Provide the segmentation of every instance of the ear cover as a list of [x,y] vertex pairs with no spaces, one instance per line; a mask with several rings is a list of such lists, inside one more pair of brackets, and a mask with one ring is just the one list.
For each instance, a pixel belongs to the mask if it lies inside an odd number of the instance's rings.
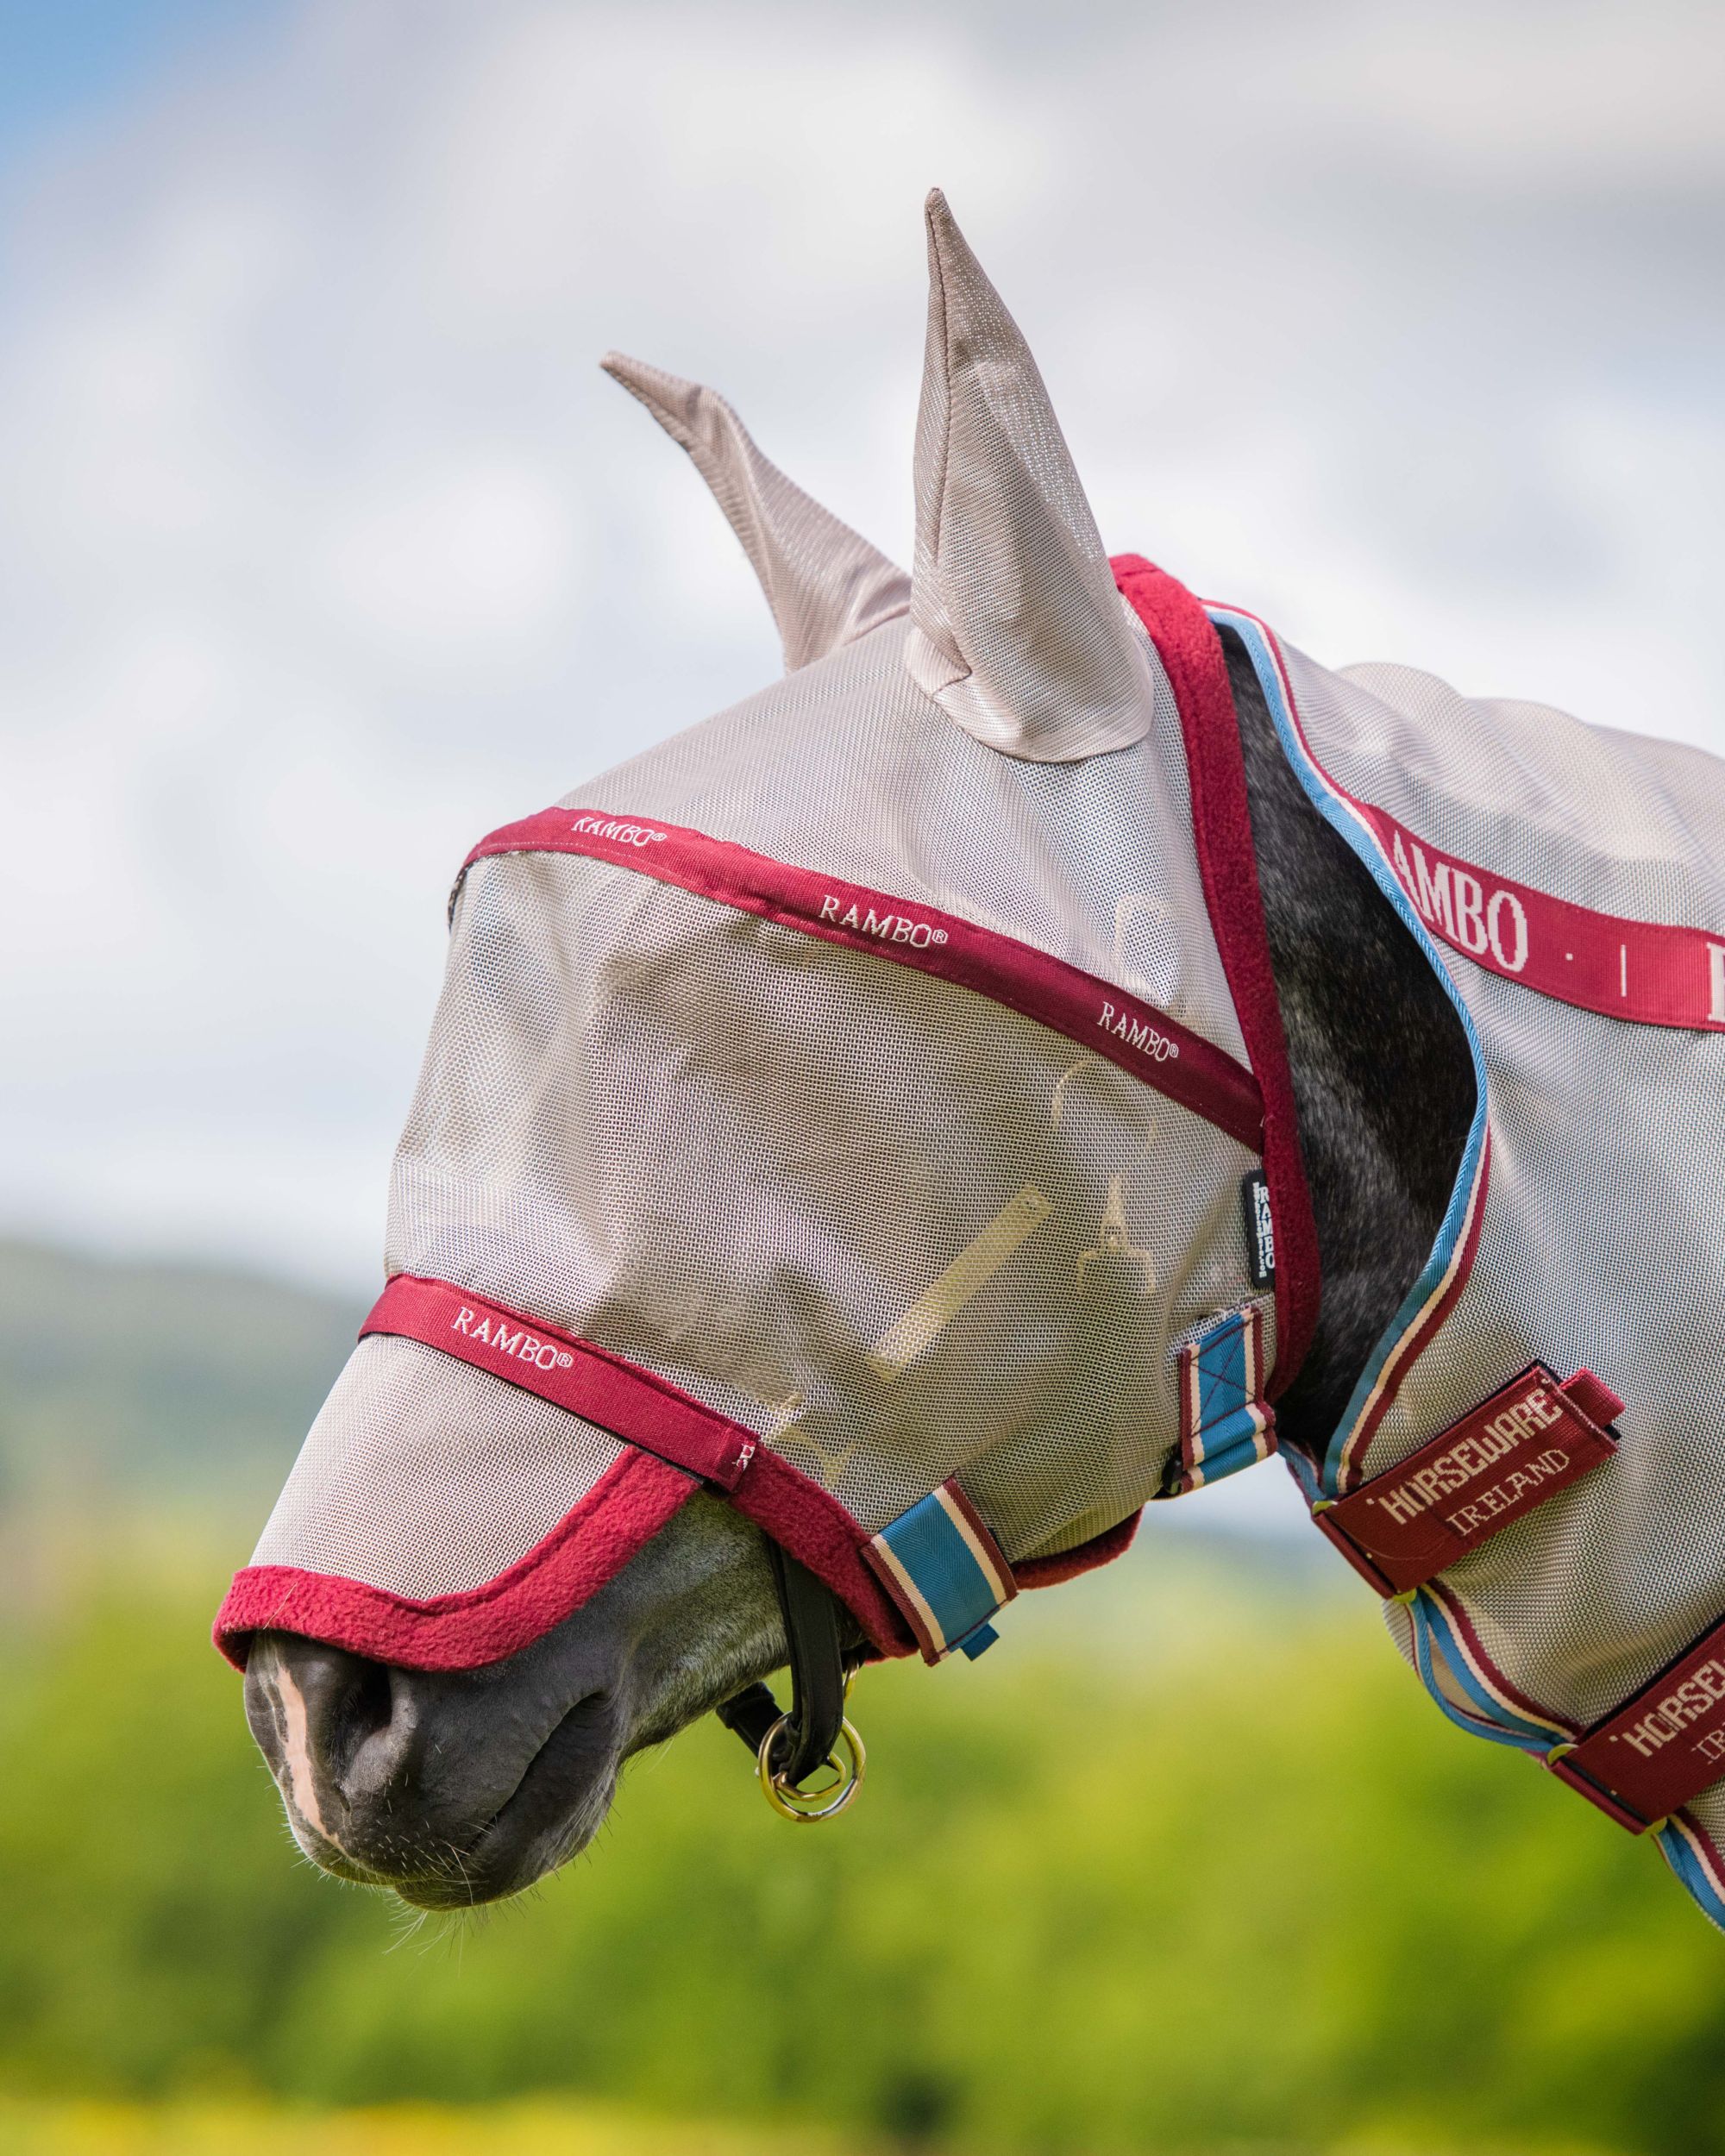
[[916,546],[906,661],[914,680],[962,728],[988,745],[1027,761],[1070,761],[1138,742],[1153,722],[1153,679],[1145,649],[1121,603],[1101,538],[1039,373],[1024,339],[935,190],[925,203],[931,285],[925,365],[915,449]]
[[601,362],[604,370],[637,398],[690,456],[713,492],[756,570],[780,631],[787,673],[794,671],[906,611],[911,592],[906,573],[868,542],[806,494],[762,454],[729,404],[712,391],[613,350]]

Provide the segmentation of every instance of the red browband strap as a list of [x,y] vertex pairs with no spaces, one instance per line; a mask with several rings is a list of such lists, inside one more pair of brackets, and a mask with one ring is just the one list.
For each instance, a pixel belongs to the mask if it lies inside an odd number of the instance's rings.
[[1263,1101],[1254,1076],[1233,1057],[1169,1015],[1111,983],[1022,943],[944,912],[785,863],[687,827],[600,811],[553,808],[489,834],[468,855],[461,876],[479,860],[511,853],[567,854],[603,861],[816,937],[945,979],[1065,1035],[1208,1121],[1253,1151],[1261,1152],[1264,1137]]

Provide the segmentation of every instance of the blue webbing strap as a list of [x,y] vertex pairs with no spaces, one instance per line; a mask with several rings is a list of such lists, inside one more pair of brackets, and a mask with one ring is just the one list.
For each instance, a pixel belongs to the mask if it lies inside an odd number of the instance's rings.
[[1276,1449],[1273,1412],[1263,1398],[1262,1314],[1255,1305],[1226,1313],[1182,1348],[1179,1359],[1181,1427],[1180,1474],[1167,1493],[1176,1495],[1201,1488],[1265,1458]]
[[1018,1592],[1008,1563],[955,1481],[947,1482],[915,1504],[865,1545],[863,1554],[907,1620],[927,1662],[937,1663],[956,1648],[974,1659],[998,1638],[988,1620]]

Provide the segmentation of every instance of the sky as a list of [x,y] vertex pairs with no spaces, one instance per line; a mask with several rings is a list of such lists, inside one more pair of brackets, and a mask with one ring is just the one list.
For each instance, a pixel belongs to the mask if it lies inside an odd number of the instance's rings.
[[361,1292],[378,1276],[386,1176],[436,997],[448,881],[473,839],[770,679],[777,647],[747,567],[690,467],[593,364],[612,343],[721,387],[792,474],[902,560],[909,555],[912,440],[925,301],[920,198],[938,182],[1037,350],[1109,545],[1149,553],[1201,592],[1247,604],[1324,661],[1390,658],[1429,667],[1468,693],[1527,695],[1598,721],[1725,747],[1725,671],[1710,619],[1725,573],[1725,281],[1720,279],[1725,12],[1714,6],[1220,0],[1202,6],[578,5],[502,0],[143,4],[0,7],[0,865],[9,885],[0,936],[0,1227],[107,1249],[229,1257]]

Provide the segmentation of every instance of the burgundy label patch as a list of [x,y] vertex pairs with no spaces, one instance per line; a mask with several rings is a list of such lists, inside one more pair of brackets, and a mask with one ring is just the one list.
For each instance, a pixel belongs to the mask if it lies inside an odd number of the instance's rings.
[[[1536,1363],[1403,1461],[1316,1514],[1317,1523],[1383,1593],[1403,1593],[1422,1585],[1471,1549],[1613,1456],[1616,1444],[1543,1365]],[[1593,1406],[1611,1401],[1614,1395],[1584,1372],[1577,1390]]]
[[734,1489],[758,1446],[757,1434],[731,1422],[662,1380],[568,1333],[443,1282],[399,1274],[391,1280],[361,1327],[361,1338],[380,1333],[408,1338],[464,1361],[545,1400],[679,1468],[729,1490]]
[[1564,1779],[1572,1781],[1578,1774],[1614,1793],[1647,1824],[1660,1821],[1725,1776],[1725,1621],[1721,1622],[1619,1710],[1552,1764]]

